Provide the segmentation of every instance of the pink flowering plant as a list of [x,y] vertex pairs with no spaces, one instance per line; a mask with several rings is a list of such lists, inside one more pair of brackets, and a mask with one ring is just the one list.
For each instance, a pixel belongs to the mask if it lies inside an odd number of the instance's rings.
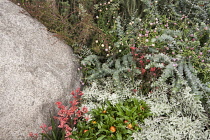
[[[39,127],[42,129],[42,132],[40,133],[42,137],[42,139],[53,140],[73,140],[73,139],[68,137],[72,135],[72,131],[73,129],[76,125],[79,120],[87,120],[84,115],[85,114],[88,112],[88,109],[85,107],[80,108],[79,106],[81,102],[81,97],[83,94],[83,92],[78,89],[74,92],[75,91],[71,92],[72,96],[73,96],[73,100],[68,103],[70,103],[70,107],[63,105],[62,102],[57,102],[55,103],[57,106],[59,110],[57,114],[57,116],[51,117],[51,125],[53,126],[47,127],[46,123]],[[29,133],[29,136],[34,139],[36,139],[38,138],[38,134]]]

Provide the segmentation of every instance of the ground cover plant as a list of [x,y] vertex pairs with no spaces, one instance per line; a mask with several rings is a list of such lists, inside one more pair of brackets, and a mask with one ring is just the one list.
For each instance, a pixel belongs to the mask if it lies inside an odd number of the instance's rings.
[[132,133],[141,129],[138,124],[139,123],[143,123],[145,118],[149,117],[150,116],[150,112],[149,108],[144,101],[140,101],[136,99],[132,98],[131,98],[121,102],[120,102],[114,105],[110,102],[109,101],[105,101],[105,105],[103,107],[94,109],[91,112],[92,118],[91,116],[91,121],[87,122],[82,121],[77,124],[77,131],[73,131],[73,133],[72,137],[75,139],[85,139],[83,140],[91,139],[89,140],[96,139],[107,139],[113,140],[132,139],[131,137]]
[[[210,133],[210,49],[210,29],[209,25],[210,9],[210,3],[205,0],[105,0],[81,0],[77,1],[73,0],[57,0],[53,3],[41,2],[37,0],[25,1],[15,1],[23,6],[30,14],[38,19],[47,27],[49,31],[56,33],[56,36],[66,41],[67,44],[71,45],[75,53],[80,60],[81,66],[78,70],[84,74],[81,83],[84,93],[80,107],[87,107],[89,111],[77,108],[75,117],[77,122],[73,125],[57,129],[56,124],[58,125],[65,120],[52,119],[53,129],[42,126],[42,128],[47,128],[49,133],[50,138],[44,136],[48,136],[42,133],[43,138],[50,139],[115,139],[124,139],[145,140],[155,139],[159,140],[172,139],[178,139],[182,140],[189,139],[210,139]],[[145,114],[140,113],[143,118],[139,119],[135,114],[144,110],[136,104],[144,104]],[[125,115],[119,115],[126,110],[130,110],[134,116]],[[68,118],[68,121],[74,121],[74,118]],[[32,138],[38,136],[31,133]],[[128,116],[124,119],[122,116]]]

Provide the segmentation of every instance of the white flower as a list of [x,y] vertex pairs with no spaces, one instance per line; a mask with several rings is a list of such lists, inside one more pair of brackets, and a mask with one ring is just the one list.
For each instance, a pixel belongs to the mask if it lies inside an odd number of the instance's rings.
[[98,43],[98,40],[96,40],[95,43]]
[[120,53],[122,50],[119,50]]
[[101,44],[102,47],[104,47],[104,44]]
[[173,64],[174,68],[175,67],[179,66],[177,64]]

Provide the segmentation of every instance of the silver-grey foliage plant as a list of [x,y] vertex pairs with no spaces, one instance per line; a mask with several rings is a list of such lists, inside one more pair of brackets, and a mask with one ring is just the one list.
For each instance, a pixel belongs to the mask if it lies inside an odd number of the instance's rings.
[[170,89],[168,85],[162,83],[159,87],[159,89],[154,92],[149,97],[146,101],[150,105],[153,116],[150,118],[145,120],[145,124],[141,125],[142,131],[134,133],[132,136],[135,140],[206,140],[210,138],[210,132],[207,128],[208,119],[205,114],[205,110],[204,110],[200,101],[195,98],[195,94],[190,93],[191,89],[190,87],[186,87],[179,90],[179,92],[171,92],[170,99],[168,95],[168,90]]

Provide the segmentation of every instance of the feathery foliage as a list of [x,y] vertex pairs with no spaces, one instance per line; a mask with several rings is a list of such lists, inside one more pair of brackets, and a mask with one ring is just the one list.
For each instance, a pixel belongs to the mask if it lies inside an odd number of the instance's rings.
[[152,113],[155,115],[150,118],[145,120],[145,124],[141,125],[143,131],[134,133],[132,137],[136,140],[146,140],[155,139],[160,140],[164,139],[168,140],[175,139],[190,139],[194,140],[201,139],[208,139],[210,136],[210,132],[207,127],[208,121],[205,111],[201,103],[198,99],[194,98],[195,94],[190,93],[191,87],[184,87],[177,92],[168,92],[171,86],[165,83],[161,83],[163,84],[159,84],[159,89],[153,92],[146,101],[150,105]]

